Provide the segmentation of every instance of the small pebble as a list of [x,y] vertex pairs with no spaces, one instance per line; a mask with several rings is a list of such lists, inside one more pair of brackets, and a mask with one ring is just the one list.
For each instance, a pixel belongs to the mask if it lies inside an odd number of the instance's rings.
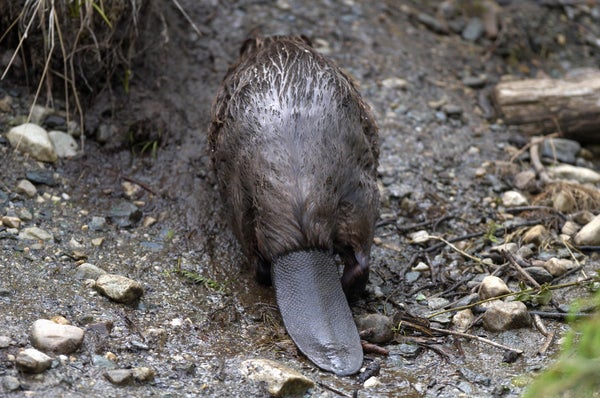
[[154,379],[156,372],[152,369],[148,367],[137,367],[132,369],[132,373],[133,377],[136,381],[141,382],[151,381]]
[[21,386],[19,379],[17,377],[11,376],[7,375],[9,376],[6,376],[2,377],[2,381],[1,384],[4,391],[8,392],[12,392],[18,390]]
[[32,198],[36,196],[37,192],[37,188],[29,181],[25,179],[21,179],[17,184],[15,191],[18,193],[23,194],[30,198]]
[[532,266],[534,267],[527,267],[523,270],[528,273],[538,284],[542,284],[551,282],[553,280],[553,276],[549,271],[542,267]]
[[44,169],[36,169],[34,170],[28,170],[26,173],[26,178],[33,183],[37,184],[41,184],[49,186],[56,186],[57,182],[55,178],[52,170]]
[[479,39],[485,31],[485,27],[481,19],[477,17],[472,17],[467,23],[462,33],[463,39],[473,42]]
[[471,309],[465,309],[456,312],[452,319],[452,324],[454,325],[455,329],[462,332],[466,332],[471,325],[475,317]]
[[78,280],[93,279],[98,279],[102,275],[106,274],[107,272],[100,268],[92,264],[88,263],[83,263],[77,267],[75,273],[74,277]]
[[543,263],[543,267],[554,277],[560,276],[573,269],[577,266],[575,262],[569,259],[565,259],[551,258]]
[[29,227],[24,229],[19,233],[18,240],[32,240],[51,241],[54,239],[53,235],[45,230],[38,227]]
[[483,316],[483,324],[486,330],[497,332],[524,327],[527,327],[531,325],[531,318],[525,304],[518,301],[509,302],[495,301],[486,311]]
[[520,193],[516,191],[508,191],[503,194],[501,199],[502,203],[505,207],[510,207],[523,206],[528,205],[528,200]]
[[16,360],[16,366],[19,370],[30,373],[39,373],[43,372],[48,369],[51,365],[52,361],[51,357],[36,349],[32,348],[29,348],[22,351],[17,355]]
[[133,373],[131,369],[112,369],[107,371],[103,374],[107,380],[113,384],[118,385],[127,385],[133,381]]
[[143,294],[143,286],[138,282],[121,275],[111,274],[103,274],[97,278],[95,285],[97,291],[116,302],[125,303],[131,303],[140,298]]
[[504,281],[498,277],[490,275],[484,278],[481,283],[478,291],[479,297],[483,300],[499,296],[510,293],[510,290]]
[[581,145],[576,141],[563,138],[550,138],[544,140],[541,145],[541,156],[564,163],[575,164],[577,155],[581,148]]

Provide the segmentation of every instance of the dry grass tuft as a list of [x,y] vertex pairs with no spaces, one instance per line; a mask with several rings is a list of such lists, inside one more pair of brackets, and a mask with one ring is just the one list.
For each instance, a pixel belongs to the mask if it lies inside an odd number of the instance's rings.
[[46,106],[55,107],[53,94],[58,92],[64,95],[67,118],[77,115],[83,130],[83,99],[92,97],[107,86],[110,90],[111,82],[117,78],[127,91],[138,31],[138,23],[148,2],[136,0],[0,0],[0,46],[13,54],[3,59],[2,80],[11,72],[18,78],[23,78],[31,87],[36,82],[34,105],[45,86]]
[[543,192],[536,197],[533,204],[536,205],[544,205],[551,206],[565,213],[569,213],[586,210],[595,213],[600,209],[600,191],[594,188],[579,184],[563,182],[556,182],[546,186]]

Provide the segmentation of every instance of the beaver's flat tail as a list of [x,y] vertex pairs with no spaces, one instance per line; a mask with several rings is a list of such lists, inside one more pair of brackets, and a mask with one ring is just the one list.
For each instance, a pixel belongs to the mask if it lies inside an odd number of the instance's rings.
[[359,371],[363,361],[363,353],[359,335],[343,290],[335,261],[332,255],[320,250],[294,251],[274,260],[271,269],[273,284],[275,288],[277,302],[287,331],[300,350],[313,362],[321,368],[339,375],[350,375]]

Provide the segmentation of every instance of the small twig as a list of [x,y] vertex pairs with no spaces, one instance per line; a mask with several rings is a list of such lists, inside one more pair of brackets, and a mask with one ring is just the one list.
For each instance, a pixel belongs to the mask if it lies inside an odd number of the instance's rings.
[[120,174],[121,178],[127,181],[138,185],[145,190],[152,194],[156,196],[158,196],[157,192],[148,185],[131,177],[124,175]]
[[505,250],[500,250],[500,254],[506,259],[509,261],[509,262],[515,269],[521,275],[532,285],[536,288],[539,289],[540,287],[539,283],[520,266],[515,259],[512,254]]
[[[428,320],[436,316],[449,312],[455,311],[459,311],[465,309],[469,309],[484,303],[491,301],[497,300],[501,300],[505,298],[514,296],[522,294],[526,294],[539,292],[540,289],[536,288],[531,288],[523,290],[517,292],[513,292],[498,296],[482,300],[466,305],[452,308],[436,312],[427,316]],[[595,279],[591,277],[589,277],[581,280],[558,285],[553,285],[543,287],[549,291],[575,286],[580,286],[594,280]]]
[[519,206],[515,207],[512,207],[502,210],[507,213],[518,213],[528,211],[533,211],[538,210],[547,211],[558,215],[561,219],[566,220],[567,216],[558,210],[552,207],[548,206]]
[[352,398],[352,396],[345,393],[340,390],[339,390],[320,381],[317,381],[317,384],[321,387],[334,393],[344,397],[351,398]]
[[547,173],[545,168],[542,163],[540,159],[539,152],[539,144],[549,137],[532,137],[531,142],[530,152],[531,162],[535,170],[538,174],[543,184],[547,185],[553,182]]
[[584,319],[588,318],[593,314],[586,313],[584,312],[572,313],[554,312],[538,311],[529,311],[530,315],[535,315],[544,318],[551,319],[561,321],[566,321],[567,319],[571,320]]
[[174,4],[191,26],[194,31],[202,38],[203,34],[199,29],[195,23],[193,21],[189,15],[185,10],[179,3],[177,0],[171,0]]
[[362,340],[361,339],[361,343],[363,351],[363,352],[368,353],[373,353],[378,355],[387,356],[389,355],[389,350],[378,345]]
[[447,240],[441,237],[433,235],[429,235],[429,239],[432,239],[441,241],[460,254],[480,264],[484,264],[483,260],[475,256],[469,254],[459,249],[454,245]]
[[460,332],[450,330],[442,329],[431,327],[431,330],[439,333],[453,335],[463,337],[470,339],[479,341],[488,344],[497,348],[518,353],[521,354],[525,351],[519,349],[513,348],[497,343],[485,338],[478,336]]

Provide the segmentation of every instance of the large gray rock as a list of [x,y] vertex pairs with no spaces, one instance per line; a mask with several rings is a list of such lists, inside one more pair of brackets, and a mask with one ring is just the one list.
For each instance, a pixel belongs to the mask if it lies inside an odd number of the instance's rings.
[[31,331],[30,339],[33,346],[45,352],[53,352],[59,354],[69,354],[77,350],[80,346],[83,340],[84,335],[84,331],[76,326],[59,324],[49,320],[41,319],[34,322]]
[[47,162],[53,162],[57,160],[57,155],[53,145],[45,129],[33,123],[26,123],[21,125],[13,127],[7,134],[7,138],[13,147],[22,152],[27,153],[37,160]]
[[243,362],[240,366],[240,370],[242,374],[252,380],[265,382],[269,393],[273,396],[278,397],[301,397],[305,395],[306,391],[314,386],[314,382],[298,372],[275,361],[266,359],[250,359]]
[[44,371],[50,367],[52,362],[52,358],[44,353],[33,348],[29,348],[22,351],[17,355],[16,362],[16,366],[19,370],[30,373],[40,373]]
[[143,286],[138,282],[121,275],[111,274],[103,274],[96,279],[95,287],[97,291],[109,298],[117,302],[124,303],[131,303],[143,295]]

